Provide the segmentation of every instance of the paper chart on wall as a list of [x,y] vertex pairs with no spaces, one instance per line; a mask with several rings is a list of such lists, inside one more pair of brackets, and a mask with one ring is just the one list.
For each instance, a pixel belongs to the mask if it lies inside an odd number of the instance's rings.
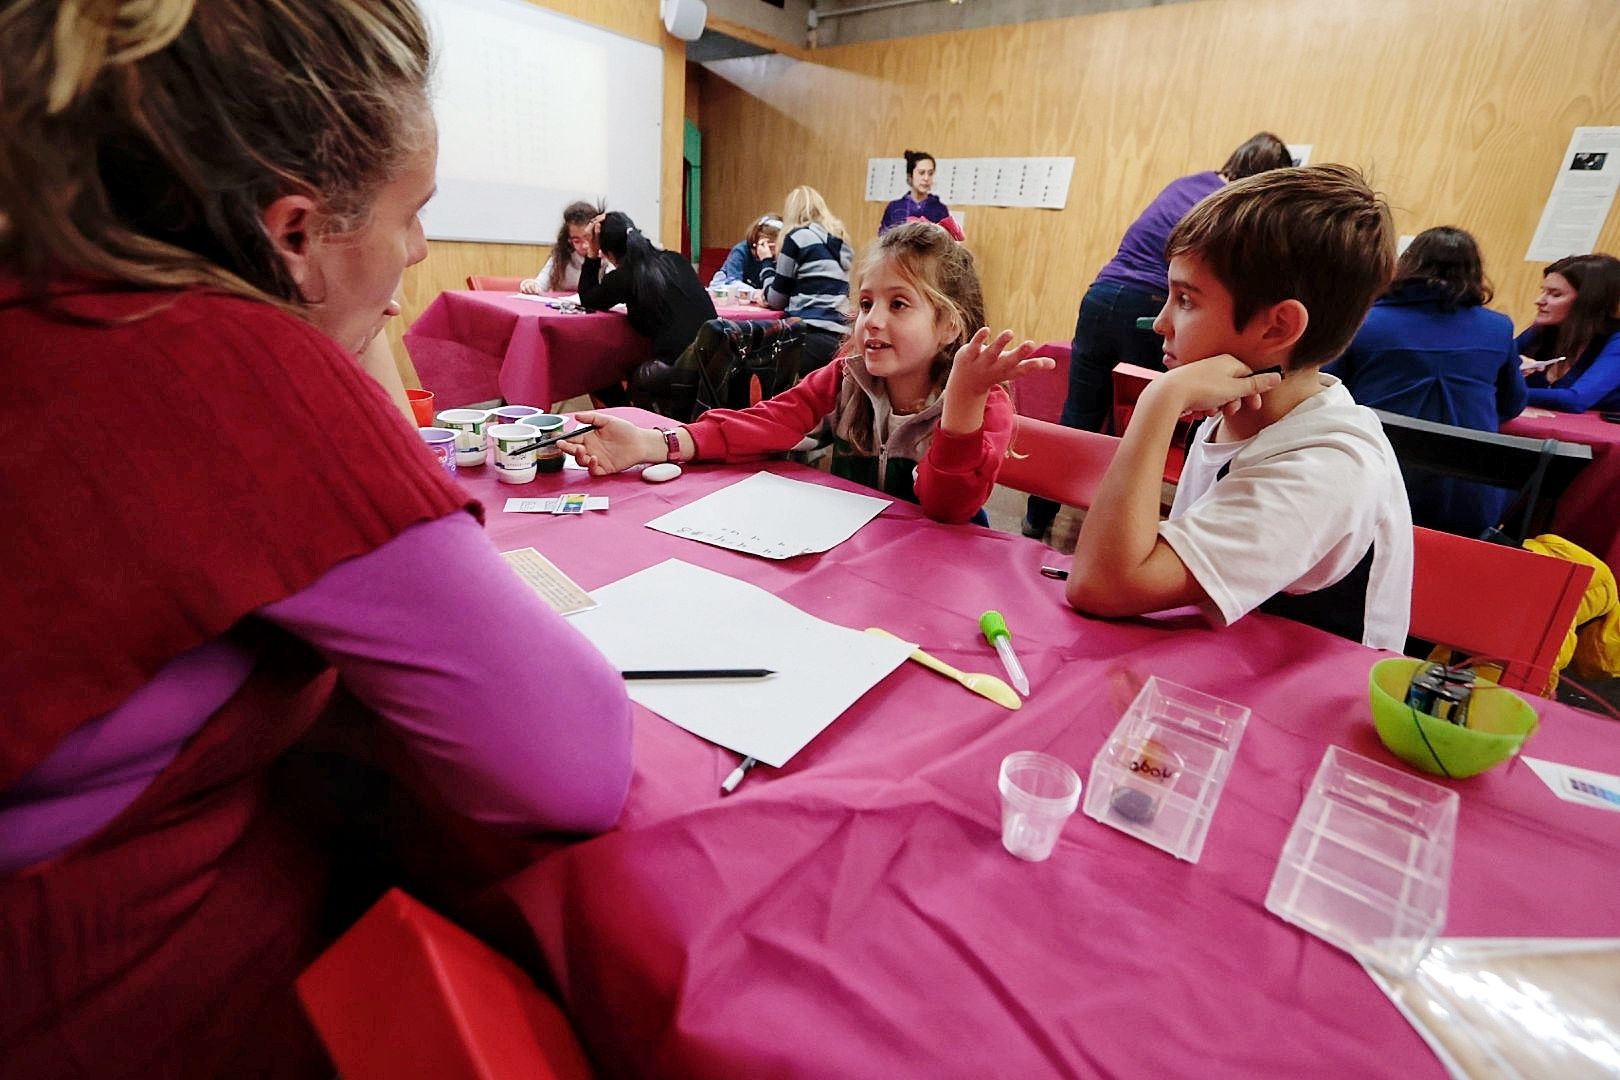
[[757,473],[647,522],[649,528],[725,548],[776,560],[826,551],[847,539],[892,503],[888,500],[767,474]]
[[627,682],[630,698],[693,734],[773,766],[781,766],[873,686],[902,664],[914,645],[861,632],[818,619],[761,588],[717,572],[672,559],[597,589],[591,595],[599,606],[570,620],[619,670],[656,669],[767,668],[776,674],[758,679]]
[[1566,256],[1593,252],[1620,187],[1620,126],[1575,128],[1525,258],[1529,261],[1553,261]]
[[[937,159],[932,193],[949,206],[976,205],[1062,209],[1066,204],[1074,166],[1074,157],[997,158]],[[887,202],[904,194],[908,191],[904,159],[869,159],[866,192],[867,201]]]

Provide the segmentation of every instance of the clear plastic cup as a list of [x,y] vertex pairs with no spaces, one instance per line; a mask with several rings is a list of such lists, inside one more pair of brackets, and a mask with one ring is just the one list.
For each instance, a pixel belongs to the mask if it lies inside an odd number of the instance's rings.
[[1077,808],[1081,787],[1080,778],[1070,766],[1051,755],[1034,751],[1020,751],[1008,755],[1001,764],[998,785],[1002,801],[1002,844],[1010,854],[1027,861],[1043,861],[1051,855],[1064,824]]

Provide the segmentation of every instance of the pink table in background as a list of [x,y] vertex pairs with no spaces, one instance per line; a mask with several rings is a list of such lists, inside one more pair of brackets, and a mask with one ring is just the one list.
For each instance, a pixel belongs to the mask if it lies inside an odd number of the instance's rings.
[[1560,497],[1555,510],[1552,531],[1588,549],[1611,567],[1620,571],[1620,425],[1603,421],[1597,412],[1521,416],[1501,426],[1502,433],[1539,439],[1548,438],[1590,445],[1594,457]]
[[[1348,955],[1268,914],[1262,903],[1287,831],[1327,745],[1337,744],[1390,764],[1369,723],[1366,677],[1378,653],[1298,625],[1258,614],[1219,632],[1187,618],[1109,623],[1075,615],[1038,566],[1057,557],[1033,541],[972,526],[938,526],[898,503],[831,552],[774,563],[644,529],[647,520],[747,475],[748,468],[698,465],[670,484],[571,472],[512,488],[467,472],[466,485],[487,503],[490,535],[501,550],[533,545],[589,590],[671,557],[747,579],[811,613],[851,627],[884,626],[964,670],[999,670],[976,625],[985,608],[1003,611],[1034,689],[1021,711],[1009,712],[910,662],[883,680],[782,769],[757,768],[724,800],[717,787],[738,759],[638,707],[631,799],[617,831],[555,852],[507,882],[567,1012],[604,1076],[675,1077],[1444,1076],[1433,1053]],[[1082,773],[1146,677],[1157,674],[1254,710],[1200,863],[1191,866],[1077,813],[1047,863],[1023,864],[1001,850],[996,774],[1003,755],[1026,748],[1057,754]],[[1453,786],[1462,796],[1447,932],[1449,936],[1620,936],[1620,910],[1610,903],[1620,816],[1559,801],[1526,766],[1519,763]],[[1620,772],[1620,725],[1541,701],[1534,755]],[[502,513],[505,498],[567,491],[609,496],[612,509],[568,518]],[[806,467],[773,463],[769,471],[827,486],[850,487]],[[648,611],[679,635],[680,611]]]
[[[649,357],[649,340],[632,330],[626,315],[616,312],[566,314],[536,299],[489,291],[445,291],[416,319],[403,337],[423,387],[434,391],[441,408],[502,398],[508,402],[548,406],[622,380],[633,365]],[[781,318],[780,312],[751,305],[720,307],[719,316],[735,320]]]

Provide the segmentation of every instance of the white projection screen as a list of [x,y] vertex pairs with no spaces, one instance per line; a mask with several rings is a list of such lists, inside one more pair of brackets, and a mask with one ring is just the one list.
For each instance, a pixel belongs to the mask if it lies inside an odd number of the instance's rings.
[[605,199],[610,208],[624,211],[656,242],[659,230],[664,56],[659,48],[581,23],[521,0],[417,0],[430,23],[435,52],[433,84],[434,108],[439,130],[438,190],[421,215],[428,238],[448,240],[545,244],[554,242],[564,206],[576,199]]

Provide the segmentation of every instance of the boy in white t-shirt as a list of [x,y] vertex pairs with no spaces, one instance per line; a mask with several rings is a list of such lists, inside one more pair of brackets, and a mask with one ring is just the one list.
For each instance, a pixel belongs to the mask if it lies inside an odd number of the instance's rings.
[[[1257,608],[1294,618],[1376,647],[1402,650],[1409,620],[1413,528],[1399,467],[1375,413],[1355,404],[1341,382],[1318,369],[1341,353],[1394,273],[1394,232],[1387,206],[1350,167],[1331,165],[1272,171],[1228,185],[1197,204],[1169,237],[1170,295],[1153,328],[1163,336],[1167,372],[1144,391],[1078,538],[1066,596],[1076,610],[1117,617],[1195,603],[1224,625]],[[1190,449],[1169,520],[1158,520],[1160,481],[1176,420],[1186,412],[1208,414]]]

